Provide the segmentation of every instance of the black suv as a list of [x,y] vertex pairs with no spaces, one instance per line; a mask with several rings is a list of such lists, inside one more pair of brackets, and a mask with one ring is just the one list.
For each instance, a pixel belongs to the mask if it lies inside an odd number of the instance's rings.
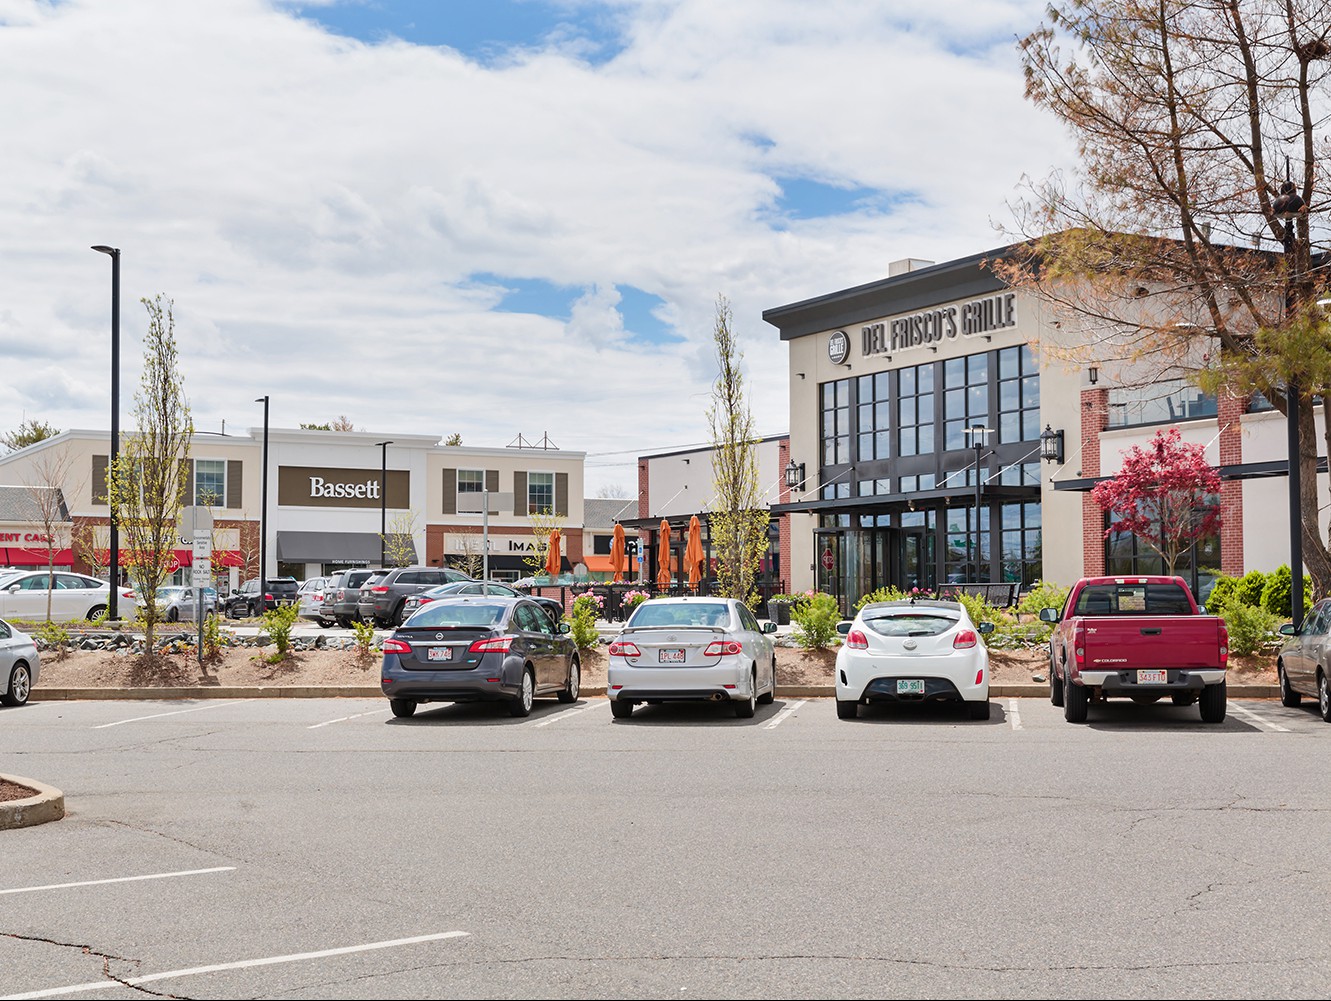
[[273,609],[281,605],[295,604],[298,600],[299,585],[295,577],[268,577],[265,582],[267,587],[266,592],[261,599],[259,592],[260,581],[256,578],[244,582],[238,590],[232,592],[221,605],[226,617],[233,619],[259,616],[263,611]]
[[407,596],[447,583],[471,580],[466,574],[449,568],[418,566],[384,569],[361,586],[358,601],[358,618],[382,627],[401,623],[404,602]]

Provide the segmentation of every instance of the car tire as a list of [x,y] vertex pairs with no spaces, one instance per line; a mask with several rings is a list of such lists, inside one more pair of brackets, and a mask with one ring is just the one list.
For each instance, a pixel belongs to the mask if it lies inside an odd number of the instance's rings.
[[519,693],[511,698],[509,702],[509,711],[511,716],[520,718],[530,716],[534,701],[534,676],[531,668],[524,668],[520,686]]
[[1176,693],[1171,696],[1171,700],[1174,705],[1180,707],[1188,707],[1194,704],[1197,699],[1196,695],[1189,693]]
[[228,604],[225,608],[225,614],[228,619],[233,620],[239,619],[238,608],[235,604]]
[[394,625],[401,625],[406,616],[404,615],[405,605],[405,601],[398,604],[390,616],[390,623]]
[[732,702],[734,712],[737,718],[745,719],[753,718],[756,712],[757,698],[757,681],[756,670],[751,670],[750,692],[747,698],[743,700],[736,700]]
[[108,609],[106,605],[98,605],[91,608],[86,616],[87,620],[92,621],[107,613]]
[[1082,723],[1087,720],[1089,701],[1089,690],[1083,686],[1071,684],[1070,672],[1065,671],[1063,688],[1064,702],[1064,716],[1066,721],[1073,723]]
[[1302,700],[1302,695],[1293,689],[1290,684],[1282,662],[1278,662],[1277,668],[1281,702],[1284,707],[1298,707]]
[[1328,680],[1326,674],[1319,670],[1318,677],[1318,688],[1319,710],[1321,717],[1326,722],[1331,722],[1331,691],[1328,690]]
[[991,704],[988,699],[981,702],[970,702],[967,704],[971,720],[987,720],[991,718]]
[[610,705],[612,716],[616,719],[626,719],[630,717],[633,711],[635,705],[632,701],[615,698],[610,700]]
[[418,704],[415,700],[402,698],[393,698],[389,700],[390,704],[390,708],[394,716],[400,718],[408,718],[413,716]]
[[1214,685],[1207,685],[1202,691],[1199,697],[1199,706],[1201,718],[1204,722],[1214,724],[1222,723],[1225,719],[1227,706],[1227,689],[1226,682],[1222,681]]
[[1063,707],[1064,701],[1064,694],[1062,682],[1057,671],[1055,670],[1053,658],[1051,658],[1049,674],[1050,694],[1050,700],[1052,705],[1059,708]]
[[846,700],[836,699],[836,711],[838,719],[847,720],[855,720],[858,716],[859,702],[854,700]]
[[580,666],[576,657],[571,660],[569,671],[569,678],[567,687],[558,693],[558,700],[562,703],[577,703],[580,690]]
[[350,616],[341,615],[336,617],[336,623],[343,628],[353,628],[353,621]]
[[757,701],[761,704],[768,705],[773,703],[775,699],[776,673],[776,662],[774,657],[772,662],[771,687],[769,691],[758,697]]
[[26,662],[20,662],[15,664],[10,673],[7,692],[0,699],[0,703],[10,707],[17,707],[25,705],[29,699],[31,687],[31,672]]

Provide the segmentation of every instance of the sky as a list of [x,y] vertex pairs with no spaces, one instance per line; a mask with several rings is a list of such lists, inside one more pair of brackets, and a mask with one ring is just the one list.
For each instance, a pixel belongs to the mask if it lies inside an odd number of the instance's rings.
[[586,495],[636,493],[636,455],[708,444],[717,299],[729,302],[756,431],[764,436],[788,432],[787,348],[762,311],[884,278],[892,260],[949,261],[1008,243],[1023,182],[1074,165],[1074,146],[1055,121],[1025,101],[1016,40],[1039,25],[1043,0],[207,0],[0,0],[0,366],[0,431],[32,418],[66,429],[110,427],[110,260],[91,245],[121,248],[121,429],[129,429],[143,367],[144,297],[171,299],[183,386],[198,430],[238,432],[261,426],[263,394],[275,429],[342,417],[373,434],[460,433],[465,445],[504,447],[522,440],[586,452]]

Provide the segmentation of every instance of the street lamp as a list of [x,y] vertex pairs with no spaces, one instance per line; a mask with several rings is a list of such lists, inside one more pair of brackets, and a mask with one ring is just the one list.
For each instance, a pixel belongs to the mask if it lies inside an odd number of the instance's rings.
[[784,469],[784,477],[785,485],[791,490],[803,491],[805,479],[805,467],[803,463],[795,463],[792,458]]
[[965,429],[964,433],[970,437],[975,450],[975,496],[974,557],[975,574],[978,579],[979,572],[981,535],[980,530],[981,493],[982,485],[980,464],[982,457],[982,450],[985,443],[985,435],[993,433],[993,429],[980,425],[975,425]]
[[[111,392],[110,455],[108,468],[114,476],[119,449],[119,375],[120,249],[102,245],[95,245],[90,249],[110,256],[112,263],[111,336]],[[110,582],[108,602],[108,618],[113,621],[118,620],[119,566],[118,537],[118,522],[113,498],[108,497],[109,513],[109,572]]]
[[[1299,462],[1300,436],[1299,425],[1300,391],[1293,377],[1287,380],[1286,390],[1287,420],[1287,439],[1289,490],[1291,595],[1291,618],[1296,631],[1300,628],[1303,612],[1303,579],[1301,474]],[[1284,313],[1287,320],[1290,313],[1290,268],[1294,258],[1294,220],[1306,210],[1306,205],[1296,191],[1292,181],[1287,180],[1281,184],[1280,194],[1272,201],[1272,212],[1285,223],[1282,242],[1285,257],[1286,277]]]
[[[383,569],[386,563],[386,500],[387,496],[386,469],[386,450],[388,445],[393,444],[392,440],[375,443],[377,447],[381,447],[381,475],[380,484],[381,506],[381,554],[380,564]],[[485,506],[488,508],[488,501]]]
[[254,401],[263,403],[263,435],[262,452],[260,538],[259,592],[262,612],[267,610],[266,568],[268,488],[269,465],[269,396],[266,395]]
[[1063,463],[1064,437],[1064,432],[1062,428],[1055,432],[1048,423],[1039,437],[1040,441],[1040,456],[1043,461],[1055,463]]

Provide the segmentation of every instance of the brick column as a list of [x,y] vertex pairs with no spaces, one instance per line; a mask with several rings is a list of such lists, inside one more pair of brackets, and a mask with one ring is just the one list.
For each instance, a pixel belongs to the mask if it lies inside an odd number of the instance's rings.
[[[1222,480],[1220,500],[1221,514],[1221,572],[1228,576],[1241,577],[1244,573],[1243,502],[1243,483],[1239,480]],[[1242,440],[1241,417],[1246,409],[1247,399],[1222,394],[1218,399],[1219,451],[1219,464],[1223,466],[1242,463]]]
[[[1108,426],[1108,389],[1086,389],[1081,391],[1081,469],[1083,478],[1093,478],[1101,475],[1100,450],[1100,435]],[[1083,575],[1089,577],[1105,574],[1105,546],[1102,510],[1087,491],[1082,499],[1083,537]]]

